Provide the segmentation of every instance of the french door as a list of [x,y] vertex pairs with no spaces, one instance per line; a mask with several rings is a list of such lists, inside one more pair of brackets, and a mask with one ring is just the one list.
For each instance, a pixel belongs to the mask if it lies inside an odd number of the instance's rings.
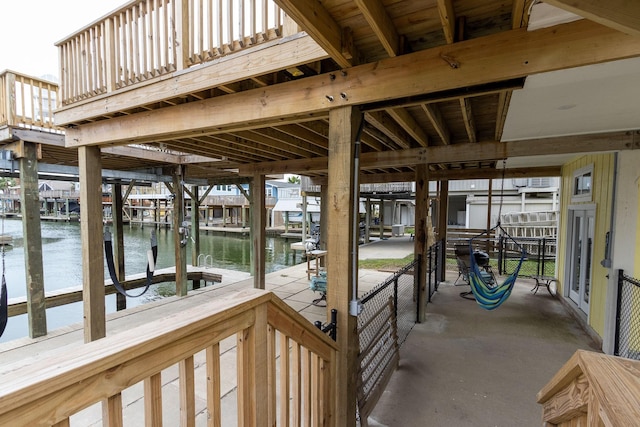
[[590,207],[586,209],[578,207],[569,211],[571,220],[569,230],[569,267],[567,280],[569,291],[569,298],[583,311],[588,314],[589,310],[590,289],[592,274],[593,247],[595,227],[595,207]]

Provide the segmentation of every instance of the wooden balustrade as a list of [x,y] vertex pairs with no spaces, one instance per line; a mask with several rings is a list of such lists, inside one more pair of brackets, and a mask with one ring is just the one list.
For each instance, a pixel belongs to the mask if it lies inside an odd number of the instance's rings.
[[11,126],[43,129],[61,131],[62,129],[54,125],[53,112],[57,107],[58,97],[58,84],[11,71],[5,71],[0,76],[0,126]]
[[[123,424],[123,390],[143,381],[145,425],[162,425],[163,411],[161,372],[177,363],[179,374],[180,425],[194,425],[197,408],[194,387],[200,378],[205,382],[208,422],[212,426],[221,426],[221,373],[236,369],[238,426],[301,425],[314,426],[335,425],[333,390],[335,386],[336,344],[295,311],[270,292],[251,289],[214,301],[197,305],[186,311],[90,343],[41,354],[30,360],[0,367],[0,425],[68,425],[69,417],[98,402],[102,402],[103,425],[116,426]],[[221,364],[220,341],[235,334],[237,338],[237,367]],[[196,377],[194,356],[204,350],[206,367],[203,378]],[[138,420],[143,414],[134,414]]]
[[638,425],[640,418],[640,361],[627,359],[583,350],[578,350],[537,395],[537,400],[543,407],[542,425],[563,427],[578,426],[627,426]]
[[68,105],[81,100],[129,86],[220,57],[280,36],[283,12],[272,0],[138,0],[133,1],[57,43],[59,50],[62,94],[61,99],[62,105]]

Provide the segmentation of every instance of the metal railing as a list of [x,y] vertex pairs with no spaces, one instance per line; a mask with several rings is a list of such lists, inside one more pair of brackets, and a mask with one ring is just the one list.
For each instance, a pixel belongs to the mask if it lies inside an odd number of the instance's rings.
[[446,251],[446,247],[444,239],[438,241],[430,247],[427,252],[427,279],[428,297],[427,295],[428,302],[431,302],[431,297],[438,289],[439,284],[441,280],[441,273],[445,267],[442,263],[445,258],[441,255]]
[[61,100],[64,105],[136,84],[221,57],[259,43],[281,37],[283,14],[279,7],[271,0],[137,0],[129,3],[101,19],[85,27],[56,44],[59,48],[60,58],[62,95]]
[[618,292],[616,318],[616,325],[615,344],[614,355],[632,359],[640,360],[640,280],[631,277],[624,274],[624,270],[618,269]]
[[392,373],[396,369],[399,358],[399,347],[406,339],[409,333],[417,321],[416,284],[418,261],[414,260],[363,296],[361,300],[362,310],[358,317],[358,331],[360,350],[358,357],[359,370],[357,399],[358,403],[358,409],[361,421],[365,420],[375,405],[380,394],[379,392],[384,389]]
[[520,245],[525,249],[527,254],[525,260],[519,271],[519,276],[529,277],[536,276],[554,276],[557,245],[557,239],[552,237],[530,238],[517,237],[508,239],[500,237],[496,247],[498,258],[498,268],[499,274],[507,275],[512,273],[518,265],[521,253],[515,242]]

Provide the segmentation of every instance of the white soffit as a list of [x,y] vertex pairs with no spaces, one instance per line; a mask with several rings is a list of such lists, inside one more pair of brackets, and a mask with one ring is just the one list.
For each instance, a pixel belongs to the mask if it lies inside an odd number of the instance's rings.
[[[640,57],[618,61],[534,75],[527,77],[524,88],[513,92],[503,133],[503,141],[636,129],[640,129]],[[540,28],[579,19],[577,16],[543,3],[536,3],[532,9],[528,29]]]

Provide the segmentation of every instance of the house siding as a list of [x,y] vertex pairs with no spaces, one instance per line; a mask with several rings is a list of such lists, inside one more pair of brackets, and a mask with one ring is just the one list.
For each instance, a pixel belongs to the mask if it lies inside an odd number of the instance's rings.
[[[614,168],[614,154],[601,154],[582,156],[562,166],[562,174],[561,216],[559,234],[559,248],[558,277],[561,281],[560,286],[561,295],[567,295],[563,281],[569,259],[564,255],[567,254],[568,217],[569,206],[595,204],[595,224],[592,260],[592,270],[589,305],[588,322],[592,329],[602,337],[605,330],[606,299],[609,269],[604,267],[599,263],[605,256],[606,233],[610,231],[611,223]],[[578,170],[593,164],[592,189],[592,199],[587,201],[572,202],[573,184],[574,173]]]

